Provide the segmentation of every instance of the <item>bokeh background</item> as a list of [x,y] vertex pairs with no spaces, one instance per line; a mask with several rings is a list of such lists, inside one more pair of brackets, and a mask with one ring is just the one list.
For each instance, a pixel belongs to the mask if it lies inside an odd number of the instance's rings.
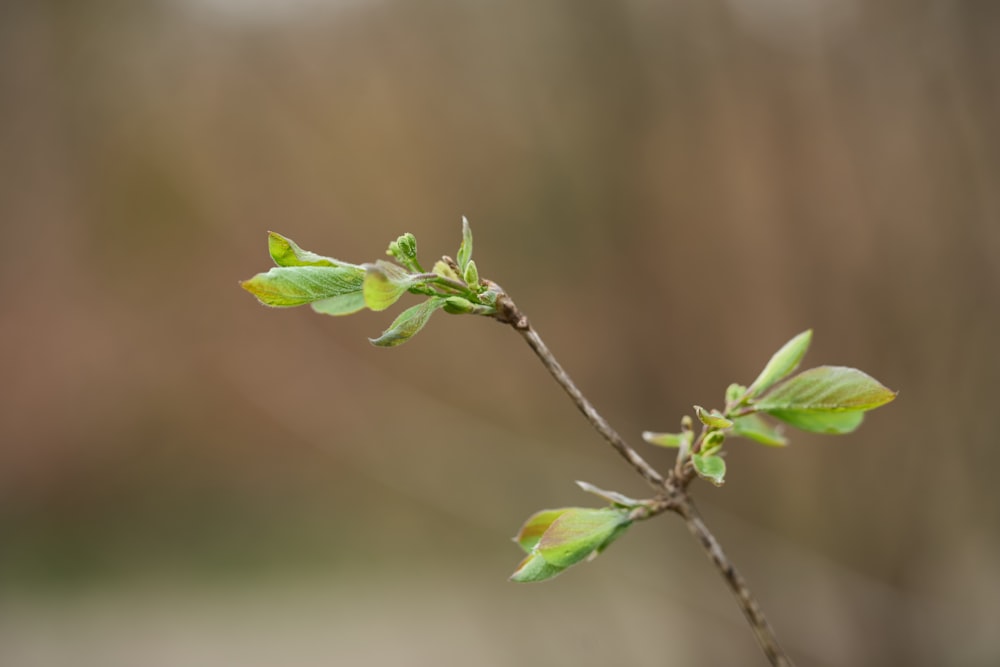
[[702,512],[755,590],[787,650],[802,665],[995,665],[1000,663],[1000,514],[996,428],[1000,277],[1000,3],[968,0],[373,1],[273,0],[40,1],[0,3],[0,282],[0,663],[5,667],[268,665],[764,665],[730,594],[680,522],[670,517],[636,527],[601,558],[542,586],[518,586],[505,581],[520,557],[509,536],[537,508],[592,504],[573,479],[641,496],[645,486],[586,425],[516,335],[486,319],[439,316],[405,348],[383,351],[366,343],[392,319],[387,313],[325,319],[306,309],[266,310],[236,284],[268,266],[265,231],[278,230],[317,252],[359,262],[376,259],[400,232],[415,232],[424,258],[455,253],[463,213],[473,222],[480,273],[505,285],[596,405],[655,465],[668,466],[671,455],[640,443],[642,430],[671,430],[694,403],[718,407],[727,383],[750,380],[780,343],[809,326],[817,333],[807,362],[857,365],[901,393],[852,437],[797,436],[785,451],[733,442],[725,488],[697,487]]

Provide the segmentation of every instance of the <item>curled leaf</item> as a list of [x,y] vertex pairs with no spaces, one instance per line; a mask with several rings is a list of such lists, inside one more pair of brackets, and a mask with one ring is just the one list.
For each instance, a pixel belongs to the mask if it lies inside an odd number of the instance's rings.
[[694,454],[691,458],[694,468],[698,475],[703,478],[718,486],[723,485],[726,468],[724,459],[717,455],[711,454]]
[[277,266],[281,267],[302,266],[358,267],[352,264],[327,257],[302,249],[294,241],[275,232],[269,232],[268,243],[270,256]]
[[372,264],[363,265],[366,271],[363,283],[363,289],[364,299],[367,307],[374,311],[381,311],[391,306],[405,293],[412,287],[420,283],[422,279],[391,263],[380,260]]
[[400,345],[416,335],[424,326],[436,310],[443,308],[446,298],[434,296],[402,312],[393,322],[388,329],[378,337],[370,340],[375,346],[388,347]]
[[774,354],[759,375],[751,385],[746,394],[748,398],[758,395],[793,372],[798,366],[805,354],[811,342],[812,330],[806,330],[791,339]]
[[471,229],[467,218],[463,216],[462,223],[463,238],[456,256],[456,261],[461,272],[465,274],[472,256],[473,242]]
[[726,418],[716,410],[708,411],[698,405],[694,406],[698,419],[704,424],[712,428],[723,429],[727,429],[733,426],[732,421]]

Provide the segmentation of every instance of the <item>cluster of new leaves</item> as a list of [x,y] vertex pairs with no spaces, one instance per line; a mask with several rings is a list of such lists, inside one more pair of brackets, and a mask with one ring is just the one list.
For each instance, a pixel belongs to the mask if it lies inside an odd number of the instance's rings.
[[[702,430],[696,435],[691,417],[682,418],[680,433],[643,433],[644,439],[651,444],[679,449],[678,460],[701,477],[717,485],[723,484],[726,471],[722,448],[728,435],[744,437],[769,446],[784,446],[788,443],[779,426],[762,415],[804,430],[821,433],[841,434],[850,432],[860,426],[864,413],[894,400],[896,394],[868,375],[856,369],[836,366],[819,366],[792,376],[810,345],[812,331],[805,331],[788,342],[776,353],[749,387],[733,384],[727,389],[725,410],[719,411],[693,406]],[[586,490],[607,499],[611,506],[601,509],[572,508],[537,512],[527,520],[515,540],[528,554],[513,575],[512,580],[523,582],[541,581],[557,575],[571,565],[593,558],[602,551],[632,523],[634,510],[644,504],[614,492],[604,491],[585,483],[577,482]]]
[[[472,254],[472,236],[468,221],[463,218],[463,238],[455,259],[443,256],[428,273],[419,263],[415,238],[407,232],[389,245],[387,253],[396,263],[383,260],[362,264],[352,264],[307,251],[275,232],[269,235],[269,252],[276,266],[241,284],[267,306],[284,307],[309,304],[317,313],[342,316],[367,308],[377,312],[389,308],[407,292],[425,296],[424,301],[403,311],[373,343],[385,347],[399,345],[417,334],[436,311],[497,316],[497,299],[503,294],[496,284],[480,278]],[[679,433],[643,433],[644,439],[651,444],[678,449],[678,462],[683,484],[695,474],[719,486],[727,473],[722,448],[728,435],[748,438],[772,447],[788,444],[779,426],[768,418],[808,431],[839,434],[851,432],[859,426],[865,413],[892,400],[896,394],[857,368],[821,366],[793,375],[811,343],[811,331],[804,331],[784,345],[749,386],[729,385],[724,410],[694,408],[702,427],[696,436],[693,419],[684,416]],[[540,511],[529,518],[515,539],[527,555],[511,578],[520,582],[542,581],[557,575],[572,565],[594,558],[616,539],[636,520],[652,515],[651,501],[640,501],[578,481],[583,490],[594,493],[610,504],[603,508],[567,508]]]
[[472,258],[472,234],[467,220],[463,218],[463,239],[454,260],[447,256],[436,262],[430,273],[424,270],[418,261],[416,240],[412,234],[404,234],[390,244],[387,253],[396,263],[378,259],[374,263],[352,264],[304,250],[291,240],[273,232],[269,233],[269,252],[276,266],[240,284],[267,306],[288,307],[309,304],[317,312],[329,315],[348,315],[366,308],[380,312],[393,305],[407,292],[427,296],[424,301],[403,311],[379,337],[370,339],[375,345],[389,347],[404,343],[421,330],[433,314],[439,310],[454,314],[494,315],[498,288],[480,279],[476,265]]
[[696,438],[690,417],[683,419],[681,433],[643,433],[644,440],[655,445],[680,448],[679,459],[689,461],[697,475],[717,485],[723,484],[726,468],[721,449],[728,434],[748,438],[768,446],[785,446],[788,442],[779,426],[763,416],[809,432],[836,434],[850,433],[861,424],[865,412],[883,405],[894,399],[896,394],[862,371],[843,366],[819,366],[794,375],[811,342],[812,332],[808,330],[794,337],[776,353],[749,387],[733,384],[727,389],[725,409],[708,411],[695,405],[696,414],[702,425],[701,434]]

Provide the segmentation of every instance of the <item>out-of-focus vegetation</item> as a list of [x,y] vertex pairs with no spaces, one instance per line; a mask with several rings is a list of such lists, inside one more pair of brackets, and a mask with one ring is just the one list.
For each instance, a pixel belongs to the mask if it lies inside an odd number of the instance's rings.
[[222,0],[15,2],[0,5],[0,279],[6,288],[0,327],[0,665],[389,664],[610,664],[657,665],[668,650],[684,665],[738,664],[756,651],[722,584],[678,523],[649,528],[589,567],[528,591],[505,582],[517,546],[504,543],[534,507],[584,502],[567,480],[582,478],[627,492],[638,480],[594,437],[516,337],[489,322],[460,317],[390,354],[363,340],[384,323],[371,313],[335,322],[304,312],[263,313],[236,284],[260,265],[268,228],[350,261],[408,229],[431,255],[449,252],[462,213],[476,225],[478,267],[510,292],[596,404],[636,444],[643,429],[670,430],[691,401],[710,405],[720,385],[751,381],[760,359],[795,331],[814,327],[816,358],[862,367],[901,392],[894,406],[847,440],[804,435],[779,456],[733,448],[726,487],[701,492],[705,513],[752,585],[789,652],[803,665],[991,665],[1000,659],[994,620],[1000,615],[1000,503],[993,477],[1000,461],[991,419],[1000,354],[1000,4],[955,1],[679,0],[672,2],[226,2]]

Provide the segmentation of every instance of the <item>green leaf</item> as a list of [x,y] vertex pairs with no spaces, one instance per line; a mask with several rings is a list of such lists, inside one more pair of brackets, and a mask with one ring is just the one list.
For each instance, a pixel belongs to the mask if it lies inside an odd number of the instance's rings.
[[442,260],[438,260],[434,265],[432,271],[439,276],[461,282],[461,278],[449,264]]
[[445,303],[445,298],[435,296],[402,312],[384,332],[377,338],[369,340],[376,346],[389,347],[400,345],[408,340],[421,330],[436,310],[440,309]]
[[751,385],[746,394],[748,398],[759,395],[794,371],[798,366],[805,354],[811,342],[812,330],[806,330],[793,338],[774,354],[760,374]]
[[732,427],[733,422],[722,415],[717,410],[707,411],[700,406],[694,406],[698,419],[704,424],[712,428],[725,429]]
[[406,233],[398,237],[396,241],[391,242],[387,250],[387,254],[393,257],[403,266],[410,270],[418,272],[423,272],[417,259],[417,246],[415,238],[412,233]]
[[736,403],[747,394],[748,388],[736,383],[728,385],[725,396],[727,405],[734,404]]
[[745,437],[767,446],[786,446],[788,442],[781,432],[780,427],[771,424],[759,415],[751,414],[734,419],[733,435]]
[[473,244],[471,229],[467,218],[463,216],[462,220],[463,232],[463,239],[456,256],[457,263],[461,272],[464,276],[467,268],[472,256]]
[[852,411],[830,412],[799,410],[769,410],[768,414],[790,425],[805,431],[817,433],[832,434],[845,434],[854,431],[863,422],[864,412],[859,410]]
[[617,492],[604,490],[589,483],[577,480],[576,483],[580,488],[587,492],[598,496],[615,505],[628,508],[634,508],[643,504],[642,501],[634,499]]
[[242,287],[257,297],[260,302],[270,306],[284,307],[295,306],[322,300],[361,292],[366,273],[362,268],[353,266],[321,266],[303,265],[301,266],[275,267],[248,280],[241,283]]
[[782,410],[835,411],[852,410],[871,410],[892,401],[896,394],[865,373],[857,369],[839,366],[819,366],[805,371],[775,387],[756,402],[756,408],[763,411]]
[[726,438],[725,432],[721,431],[709,431],[705,436],[701,449],[701,454],[708,455],[716,452],[721,448]]
[[689,438],[689,432],[681,433],[661,433],[646,431],[642,433],[642,437],[647,443],[658,446],[672,448],[678,448],[682,446],[686,438]]
[[310,304],[312,309],[318,313],[335,316],[352,314],[365,308],[365,302],[362,290],[313,302]]
[[363,289],[364,299],[367,307],[374,311],[384,310],[392,305],[412,287],[424,281],[411,274],[404,269],[391,263],[380,260],[372,264],[364,264],[366,271],[363,283]]
[[755,408],[791,425],[811,432],[841,434],[851,432],[859,426],[863,418],[863,412],[877,408],[893,400],[896,394],[862,371],[853,368],[836,366],[822,366],[807,370],[775,386],[755,403]]
[[725,461],[720,456],[711,454],[706,455],[700,454],[693,454],[692,461],[695,470],[699,476],[718,486],[723,485],[726,469]]
[[539,554],[529,554],[519,565],[515,572],[510,576],[510,580],[521,583],[540,582],[554,577],[563,572],[566,568],[553,565],[549,563]]
[[480,280],[478,270],[474,260],[470,260],[467,265],[464,271],[464,280],[469,287],[473,289],[478,289],[480,286]]
[[268,243],[270,256],[278,267],[306,266],[353,267],[358,266],[328,257],[322,256],[312,252],[304,250],[293,241],[275,232],[269,232]]
[[514,539],[521,547],[525,552],[530,553],[538,543],[542,536],[555,520],[570,508],[562,508],[551,510],[542,510],[532,515],[523,525]]
[[569,508],[552,522],[535,547],[535,551],[543,557],[548,564],[564,568],[586,559],[620,534],[619,529],[631,523],[627,510],[616,508],[591,509],[587,508]]

